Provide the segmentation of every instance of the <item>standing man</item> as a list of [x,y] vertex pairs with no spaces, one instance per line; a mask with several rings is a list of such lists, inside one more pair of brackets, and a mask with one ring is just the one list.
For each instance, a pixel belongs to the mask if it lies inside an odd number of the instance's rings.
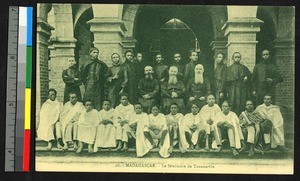
[[143,59],[143,57],[142,53],[136,53],[135,64],[136,70],[137,82],[144,77],[144,69],[146,65]]
[[185,67],[183,63],[182,65],[182,58],[180,54],[181,53],[175,53],[174,56],[174,60],[171,64],[171,66],[176,66],[178,69],[178,78],[182,80],[184,75],[184,71]]
[[90,59],[85,62],[80,68],[81,72],[81,77],[83,82],[85,86],[84,100],[90,99],[89,100],[94,100],[95,108],[99,111],[101,108],[101,104],[104,99],[105,95],[105,83],[108,76],[108,66],[102,61],[98,59],[99,53],[99,49],[93,46],[90,50]]
[[163,63],[164,59],[162,54],[160,53],[158,53],[155,58],[156,58],[156,63],[153,67],[154,72],[154,76],[158,81],[163,82],[166,78],[168,74],[167,73],[168,66]]
[[222,53],[218,53],[216,57],[215,58],[216,63],[217,63],[216,67],[214,71],[215,76],[214,87],[215,91],[216,103],[220,106],[223,101],[224,97],[226,94],[226,86],[225,88],[226,76],[227,67],[224,63],[225,59],[225,55]]
[[275,95],[276,85],[281,82],[283,81],[278,69],[277,68],[273,63],[273,62],[270,57],[270,51],[268,50],[263,50],[262,53],[262,61],[254,67],[253,74],[253,87],[254,89],[252,93],[255,96],[257,96],[257,103],[260,104],[263,102],[264,96],[266,94],[271,94],[274,102]]
[[248,68],[244,65],[240,64],[241,56],[240,52],[235,52],[232,57],[234,61],[234,63],[228,67],[228,70],[226,78],[226,83],[228,86],[228,98],[229,102],[232,106],[232,111],[234,111],[238,116],[241,112],[241,110],[244,106],[246,102],[247,98],[249,94],[250,82],[251,78],[251,74]]
[[138,84],[137,80],[138,80],[136,73],[136,68],[135,64],[133,60],[133,55],[132,51],[128,50],[126,51],[125,52],[125,61],[122,65],[123,70],[124,68],[125,74],[126,76],[127,74],[128,80],[124,85],[125,92],[128,94],[129,98],[129,102],[134,104],[135,103],[136,103],[138,99],[137,92]]
[[191,79],[194,78],[194,72],[195,74],[194,70],[196,65],[197,65],[198,61],[198,53],[196,51],[192,51],[190,54],[190,62],[185,65],[184,80],[184,82],[188,82],[190,78]]
[[139,81],[138,87],[139,101],[143,106],[146,113],[150,114],[151,110],[151,107],[155,105],[157,102],[157,98],[159,91],[159,82],[153,76],[153,68],[150,66],[146,66],[144,69],[145,74],[145,78],[144,78]]

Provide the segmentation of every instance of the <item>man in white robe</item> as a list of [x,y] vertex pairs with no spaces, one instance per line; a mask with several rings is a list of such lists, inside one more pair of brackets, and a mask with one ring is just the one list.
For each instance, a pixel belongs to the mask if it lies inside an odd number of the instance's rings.
[[203,121],[199,113],[199,108],[197,104],[192,104],[191,111],[191,113],[186,114],[183,119],[181,123],[179,124],[180,140],[181,146],[180,148],[183,153],[187,150],[191,150],[195,149],[199,151],[201,142],[204,140],[206,133],[208,125],[207,123]]
[[116,147],[116,125],[119,121],[120,117],[118,111],[113,108],[111,108],[111,101],[109,100],[104,100],[103,103],[102,108],[103,109],[99,111],[99,116],[100,122],[99,122],[97,130],[95,143],[94,148],[94,152],[98,152],[98,147],[103,148],[108,148],[110,149]]
[[170,156],[169,150],[170,146],[170,141],[168,129],[166,122],[165,114],[159,113],[159,109],[158,106],[154,106],[151,108],[151,112],[152,112],[149,116],[149,121],[150,123],[147,131],[149,132],[154,142],[156,148],[159,143],[159,153],[161,157],[166,158]]
[[264,102],[263,104],[258,106],[256,109],[264,119],[270,120],[273,124],[270,134],[265,134],[263,135],[265,142],[267,145],[267,147],[275,148],[278,147],[284,151],[285,149],[284,130],[284,121],[282,115],[278,106],[272,104],[272,99],[271,95],[265,95],[264,98]]
[[230,106],[228,102],[224,101],[222,104],[222,112],[220,112],[216,115],[214,123],[214,130],[216,143],[218,147],[217,152],[221,151],[222,147],[222,133],[223,131],[227,133],[229,140],[230,146],[232,150],[233,155],[235,156],[239,154],[237,150],[238,149],[245,146],[244,140],[241,128],[239,124],[239,119],[235,113],[231,111],[230,110]]
[[63,139],[64,145],[63,149],[66,150],[68,149],[68,143],[73,142],[74,144],[74,149],[76,150],[78,146],[77,143],[77,127],[78,119],[83,109],[84,110],[85,109],[82,103],[78,101],[77,93],[71,92],[69,94],[69,101],[63,106],[62,113],[61,113],[59,125],[61,129],[61,135]]
[[57,146],[58,148],[62,148],[61,144],[62,144],[60,129],[58,127],[56,123],[58,122],[62,107],[63,106],[61,102],[60,102],[56,99],[56,95],[57,93],[55,89],[49,89],[48,94],[49,94],[48,98],[43,104],[41,108],[40,113],[39,119],[37,122],[37,137],[40,139],[48,142],[47,150],[51,150],[53,142],[56,138],[57,142]]
[[81,152],[83,148],[83,144],[88,144],[88,151],[89,153],[93,153],[93,145],[95,140],[97,125],[99,122],[99,115],[97,110],[95,109],[93,109],[93,101],[89,100],[85,100],[84,105],[86,109],[82,111],[78,121],[78,136],[79,146],[76,152],[79,153]]
[[182,113],[178,113],[179,108],[177,103],[172,103],[170,107],[170,114],[166,115],[166,120],[170,137],[170,146],[169,153],[172,153],[174,145],[175,146],[176,146],[180,139],[179,138],[179,125],[182,120],[184,116]]
[[211,94],[207,96],[207,105],[203,106],[199,113],[203,121],[204,121],[210,126],[206,127],[208,128],[206,131],[207,134],[206,139],[206,144],[205,149],[208,150],[209,150],[209,138],[211,138],[212,146],[213,150],[217,148],[215,141],[214,136],[213,130],[214,132],[213,125],[214,121],[217,113],[221,112],[221,110],[217,103],[216,105],[215,103],[215,99],[214,95]]
[[128,126],[129,120],[129,116],[134,113],[134,107],[133,105],[129,103],[127,94],[123,94],[122,96],[121,94],[121,102],[115,109],[119,112],[121,120],[116,125],[116,134],[117,146],[117,150],[123,149],[121,150],[125,151],[128,150],[128,129],[130,132],[130,127]]

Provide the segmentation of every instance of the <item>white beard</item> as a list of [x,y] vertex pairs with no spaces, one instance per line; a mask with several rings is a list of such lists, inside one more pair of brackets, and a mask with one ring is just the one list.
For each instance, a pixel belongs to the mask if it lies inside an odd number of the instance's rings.
[[172,76],[169,76],[168,84],[177,84],[178,81],[176,76],[174,75],[170,75]]
[[202,84],[203,82],[203,74],[201,74],[195,73],[195,82],[194,80],[195,84]]

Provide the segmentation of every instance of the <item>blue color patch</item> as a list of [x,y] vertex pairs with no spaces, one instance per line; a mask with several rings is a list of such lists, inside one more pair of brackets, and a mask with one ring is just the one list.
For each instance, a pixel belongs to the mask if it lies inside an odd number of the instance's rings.
[[32,46],[32,16],[33,8],[31,7],[27,7],[27,46]]

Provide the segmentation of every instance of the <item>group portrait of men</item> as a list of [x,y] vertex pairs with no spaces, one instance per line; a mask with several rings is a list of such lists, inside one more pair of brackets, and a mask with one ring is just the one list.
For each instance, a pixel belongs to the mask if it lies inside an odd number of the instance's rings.
[[[90,59],[86,60],[79,68],[75,60],[69,60],[69,68],[63,71],[62,78],[65,83],[64,102],[59,102],[56,98],[58,92],[54,89],[48,89],[49,97],[42,105],[37,126],[37,137],[48,142],[47,150],[51,150],[55,141],[58,148],[65,150],[72,146],[79,154],[87,144],[88,153],[94,153],[102,149],[113,149],[124,151],[134,147],[138,157],[142,157],[154,148],[158,148],[161,157],[168,158],[176,147],[183,153],[189,150],[201,150],[220,152],[227,141],[233,155],[237,155],[247,149],[249,156],[253,156],[256,149],[262,151],[273,149],[285,150],[284,129],[284,121],[279,107],[274,104],[276,85],[283,80],[270,55],[270,50],[262,50],[261,62],[256,65],[251,73],[247,67],[240,63],[242,56],[238,51],[232,55],[233,65],[226,65],[225,54],[219,53],[215,56],[216,66],[213,77],[206,77],[204,64],[198,60],[198,52],[192,50],[189,57],[190,62],[184,65],[180,53],[174,53],[174,60],[167,65],[162,54],[158,52],[155,57],[155,64],[144,62],[142,53],[136,53],[135,58],[132,51],[125,51],[125,61],[121,61],[119,53],[111,53],[112,66],[108,67],[106,63],[98,59],[99,49],[93,46],[90,50]],[[84,84],[84,92],[82,96],[79,87]]]

